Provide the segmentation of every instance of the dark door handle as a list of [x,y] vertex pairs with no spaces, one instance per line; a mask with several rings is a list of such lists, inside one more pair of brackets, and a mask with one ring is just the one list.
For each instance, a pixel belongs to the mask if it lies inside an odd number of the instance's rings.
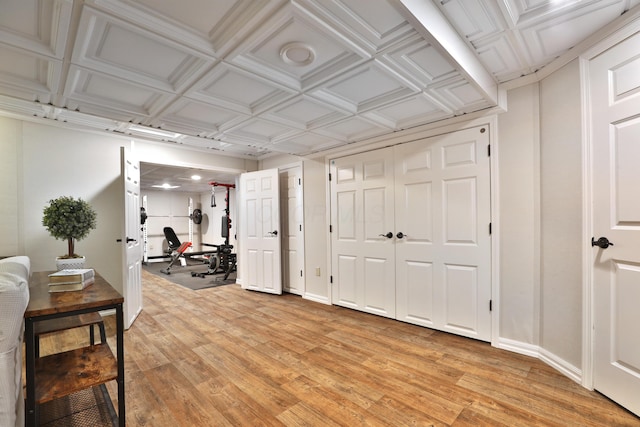
[[131,238],[127,237],[126,239],[126,243],[132,242],[136,242],[138,240]]
[[389,238],[387,239],[391,239],[393,237],[393,233],[391,231],[385,234],[381,234],[378,236]]
[[275,236],[277,236],[278,233],[277,230],[272,231],[274,232],[268,232],[268,234]]
[[609,247],[615,245],[609,241],[606,237],[600,237],[597,241],[596,239],[592,237],[591,241],[591,245],[593,246],[597,246],[603,249],[605,249]]
[[396,237],[399,239],[403,239],[401,238],[408,236],[402,232],[398,232],[396,235]]

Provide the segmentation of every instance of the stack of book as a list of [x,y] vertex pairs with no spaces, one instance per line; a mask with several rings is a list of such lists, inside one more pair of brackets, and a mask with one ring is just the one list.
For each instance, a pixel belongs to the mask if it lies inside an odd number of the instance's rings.
[[49,281],[49,292],[54,292],[75,291],[82,290],[95,282],[95,273],[93,269],[64,269],[48,275]]

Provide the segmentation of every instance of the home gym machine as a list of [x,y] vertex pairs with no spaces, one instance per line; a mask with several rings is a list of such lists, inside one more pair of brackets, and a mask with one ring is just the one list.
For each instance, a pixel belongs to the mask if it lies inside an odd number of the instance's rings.
[[220,245],[216,245],[204,243],[201,245],[216,247],[216,253],[209,257],[208,271],[203,273],[191,272],[192,277],[199,277],[203,278],[207,275],[211,275],[215,274],[224,273],[224,280],[227,280],[231,272],[236,271],[237,258],[236,254],[232,253],[233,245],[229,245],[230,234],[230,230],[232,226],[232,221],[230,217],[230,189],[236,187],[235,184],[226,184],[213,181],[208,183],[211,185],[211,207],[216,207],[215,192],[215,188],[219,186],[226,188],[225,197],[225,213],[222,217],[221,228],[221,236],[225,238],[224,244]]

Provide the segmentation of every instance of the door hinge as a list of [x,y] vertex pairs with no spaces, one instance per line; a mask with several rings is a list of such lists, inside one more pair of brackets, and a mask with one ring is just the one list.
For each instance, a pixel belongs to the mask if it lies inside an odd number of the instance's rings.
[[333,277],[331,274],[330,279],[330,283],[333,283]]
[[298,181],[299,181],[299,185],[301,185],[301,178],[299,178]]
[[332,225],[330,225],[329,228],[329,232],[332,233]]
[[300,270],[300,277],[303,277],[303,270]]
[[489,303],[489,310],[491,313],[492,309],[492,300],[490,300]]
[[492,235],[492,223],[489,223],[489,235]]
[[491,155],[491,147],[489,144],[487,147],[487,151],[489,158]]
[[303,226],[299,225],[299,231],[302,231],[302,227]]
[[332,176],[330,172],[328,176],[329,181],[333,180],[332,179]]

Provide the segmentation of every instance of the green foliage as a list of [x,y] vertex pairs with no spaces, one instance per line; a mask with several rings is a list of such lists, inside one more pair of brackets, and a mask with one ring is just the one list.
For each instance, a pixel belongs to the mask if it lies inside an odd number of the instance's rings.
[[63,196],[49,201],[49,205],[44,208],[43,215],[42,224],[53,237],[60,240],[67,240],[68,244],[68,253],[67,258],[79,257],[74,252],[74,241],[83,239],[88,235],[91,230],[96,228],[96,213],[89,203],[79,198],[77,199],[67,196]]

